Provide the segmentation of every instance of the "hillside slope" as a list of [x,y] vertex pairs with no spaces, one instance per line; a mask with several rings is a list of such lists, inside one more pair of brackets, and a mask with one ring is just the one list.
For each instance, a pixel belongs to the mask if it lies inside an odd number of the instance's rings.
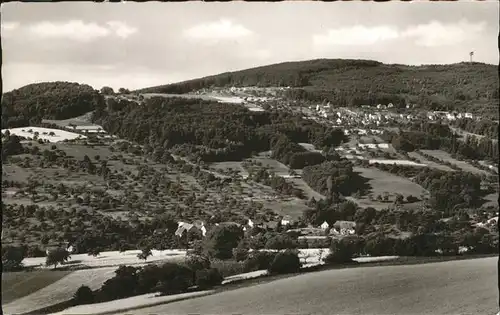
[[286,92],[288,98],[318,101],[328,100],[342,106],[384,103],[392,102],[396,105],[404,105],[408,102],[417,103],[423,107],[435,108],[458,107],[480,104],[484,106],[498,106],[498,72],[496,66],[482,63],[464,63],[445,65],[408,66],[395,64],[389,65],[375,61],[363,60],[318,59],[309,61],[287,62],[232,72],[171,84],[142,89],[137,92],[146,93],[185,93],[204,88],[238,86],[250,86],[269,87],[274,86],[293,87]]
[[104,104],[104,100],[100,93],[89,85],[67,82],[58,81],[56,82],[46,82],[27,85],[25,86],[3,94],[1,103],[2,109],[2,120],[1,124],[2,128],[9,128],[22,127],[38,123],[43,119],[65,119],[78,116],[93,110],[100,104]]
[[365,267],[322,271],[286,278],[263,284],[246,287],[194,299],[130,311],[125,314],[187,314],[194,313],[217,314],[314,314],[318,315],[327,314],[494,314],[498,309],[496,277],[492,276],[496,268],[496,258],[477,259],[426,264],[401,266]]

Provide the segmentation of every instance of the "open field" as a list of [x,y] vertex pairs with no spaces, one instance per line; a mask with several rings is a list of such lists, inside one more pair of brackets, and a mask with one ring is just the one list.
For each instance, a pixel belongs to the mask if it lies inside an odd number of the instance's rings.
[[323,199],[326,197],[312,189],[303,179],[299,178],[291,178],[286,180],[292,182],[295,186],[303,191],[305,196],[306,196],[307,200],[309,200],[314,197],[317,200]]
[[[61,142],[59,141],[78,139],[76,138],[84,139],[87,137],[80,134],[62,130],[56,129],[37,127],[21,127],[19,128],[3,129],[0,131],[4,134],[6,130],[9,130],[10,134],[32,139],[34,138],[36,132],[38,132],[38,139],[47,140],[50,142]],[[54,135],[49,135],[52,131]]]
[[374,164],[376,163],[381,164],[394,165],[401,165],[412,166],[423,167],[427,166],[426,164],[418,163],[412,161],[406,160],[392,160],[374,159],[370,159],[369,162],[370,164]]
[[[424,195],[424,199],[429,193],[424,188],[408,179],[386,172],[372,168],[354,167],[353,170],[363,177],[369,179],[368,184],[372,187],[368,196],[364,196],[361,198],[348,197],[348,199],[356,202],[360,207],[372,207],[378,210],[385,208],[392,204],[392,200],[388,203],[384,203],[377,200],[370,200],[370,197],[375,198],[379,195],[387,195],[392,199],[397,192],[405,197],[411,195],[420,198]],[[420,203],[418,202],[410,205],[405,203],[405,206],[414,206]]]
[[194,313],[215,314],[304,314],[331,315],[333,309],[335,314],[459,314],[495,314],[498,310],[498,298],[496,278],[497,258],[476,259],[434,263],[420,265],[364,267],[322,271],[281,279],[271,282],[237,289],[199,298],[128,312],[126,314],[190,314]]
[[208,295],[214,292],[212,289],[207,291],[200,291],[164,296],[160,296],[156,293],[151,293],[113,301],[95,304],[75,306],[60,312],[51,315],[73,315],[96,314],[119,311],[124,311],[128,309],[136,309],[141,307],[158,305],[180,300]]
[[489,174],[489,173],[483,170],[477,168],[464,161],[460,161],[451,157],[450,154],[444,151],[440,150],[420,150],[424,153],[444,161],[447,161],[453,164],[455,164],[464,171],[469,172],[480,175],[483,174]]
[[2,272],[2,304],[7,304],[13,301],[28,295],[50,285],[71,273],[71,271],[53,270],[39,270],[41,271],[25,272]]
[[55,120],[43,119],[42,122],[43,123],[55,124],[59,126],[64,127],[69,126],[67,125],[72,124],[76,126],[92,126],[101,127],[99,126],[91,123],[91,116],[93,112],[88,112],[88,113],[72,118],[61,120]]
[[[108,302],[77,306],[69,308],[61,312],[55,313],[52,315],[81,314],[100,314],[110,312],[122,312],[128,310],[132,310],[164,304],[181,300],[199,297],[215,293],[215,290],[210,290],[206,291],[202,291],[187,293],[165,296],[159,296],[156,292]],[[263,277],[269,275],[267,270],[260,270],[228,277],[223,281],[223,285],[235,282]],[[380,257],[366,257],[353,259],[361,263],[384,262],[394,260],[398,258],[397,256],[384,256]],[[309,249],[303,250],[317,255],[318,249]],[[312,262],[303,267],[309,267],[319,264],[316,262]],[[227,290],[231,290],[230,286]]]
[[408,152],[408,155],[413,158],[417,159],[420,163],[425,164],[430,167],[445,171],[449,171],[450,172],[454,171],[453,169],[448,166],[431,161],[427,159],[423,156],[419,154],[416,152]]
[[257,156],[253,157],[252,159],[257,161],[261,163],[265,167],[267,167],[277,175],[288,175],[289,173],[289,169],[290,168],[285,165],[274,159],[270,158],[270,152],[262,152]]
[[100,288],[105,281],[113,276],[117,267],[111,267],[107,268],[102,268],[79,270],[72,272],[58,280],[34,292],[12,302],[8,303],[2,305],[4,314],[19,314],[28,312],[53,305],[71,299],[76,290],[82,285],[87,285],[93,290]]
[[[142,265],[146,262],[137,258],[137,254],[141,252],[140,250],[129,250],[124,252],[112,251],[102,252],[99,256],[95,257],[84,254],[79,254],[71,255],[71,257],[67,264],[71,265],[73,267],[101,267],[118,266],[122,264],[131,265]],[[165,250],[161,251],[157,250],[152,250],[152,256],[148,257],[147,263],[168,260],[183,260],[185,256],[185,250]],[[35,257],[31,258],[25,258],[23,262],[25,266],[29,266],[47,268],[53,268],[51,267],[45,267],[45,257]]]

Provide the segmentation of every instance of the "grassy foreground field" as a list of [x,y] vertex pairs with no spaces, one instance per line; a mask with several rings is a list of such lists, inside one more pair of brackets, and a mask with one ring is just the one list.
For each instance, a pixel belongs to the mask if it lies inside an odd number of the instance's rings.
[[299,314],[458,314],[495,314],[498,310],[497,281],[495,276],[498,257],[485,258],[416,265],[373,267],[362,267],[349,269],[329,270],[280,279],[272,282],[237,289],[199,298],[127,312],[122,314],[191,314],[195,313],[214,314],[282,314],[290,313]]
[[40,270],[42,271],[24,272],[8,272],[2,273],[2,306],[15,300],[23,297],[52,284],[53,283],[70,274],[72,271],[46,270]]
[[[94,290],[100,288],[103,283],[114,275],[115,267],[110,267],[106,268],[102,268],[81,270],[70,272],[65,276],[61,276],[59,280],[50,282],[41,283],[43,277],[39,276],[39,271],[33,272],[36,276],[33,282],[40,281],[40,282],[39,290],[33,291],[19,299],[14,298],[14,291],[18,298],[22,292],[20,288],[27,287],[24,285],[20,286],[18,290],[13,291],[9,293],[11,298],[15,300],[11,302],[2,301],[2,306],[4,314],[20,314],[36,310],[69,300],[81,285],[86,285]],[[3,282],[2,284],[3,288],[10,289]],[[45,285],[40,289],[41,284]],[[45,271],[49,273],[52,271]],[[28,276],[30,273],[26,273]]]

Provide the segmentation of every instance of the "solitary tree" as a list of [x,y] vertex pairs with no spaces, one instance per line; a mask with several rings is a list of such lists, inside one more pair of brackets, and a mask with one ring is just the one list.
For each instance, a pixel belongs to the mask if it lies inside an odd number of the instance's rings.
[[150,248],[148,247],[142,249],[141,254],[140,252],[137,256],[138,258],[143,260],[146,261],[149,256],[152,256],[152,252]]
[[46,266],[51,266],[53,265],[55,269],[56,268],[58,264],[62,264],[67,261],[70,257],[70,254],[66,249],[62,248],[57,248],[49,251],[47,255],[46,262]]
[[98,247],[94,247],[89,250],[88,255],[91,256],[95,257],[99,256],[100,252],[100,249]]

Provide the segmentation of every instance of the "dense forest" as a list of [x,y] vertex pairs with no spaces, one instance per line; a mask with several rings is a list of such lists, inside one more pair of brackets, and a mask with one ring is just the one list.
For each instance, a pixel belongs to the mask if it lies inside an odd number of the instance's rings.
[[423,108],[446,109],[477,106],[478,102],[498,106],[498,76],[496,66],[482,63],[463,63],[448,65],[429,65],[421,66],[389,65],[374,61],[364,60],[318,59],[298,62],[288,62],[221,74],[167,85],[153,87],[140,90],[145,93],[186,93],[204,88],[238,86],[279,87],[293,87],[284,92],[288,98],[300,100],[320,101],[327,100],[339,106],[354,106],[392,102],[395,106],[403,106],[410,102]]
[[325,127],[315,122],[305,120],[296,115],[280,112],[252,112],[240,105],[216,103],[197,99],[167,98],[156,97],[146,100],[143,106],[139,106],[135,103],[126,101],[114,101],[108,104],[107,108],[99,107],[92,118],[109,132],[131,141],[134,141],[153,148],[161,147],[196,160],[207,162],[238,160],[249,157],[254,153],[273,149],[277,158],[287,164],[292,154],[305,151],[297,142],[312,142],[320,148],[337,146],[346,139],[341,131]]
[[2,129],[7,128],[23,127],[40,123],[42,119],[67,119],[81,115],[93,110],[105,102],[101,94],[90,86],[82,84],[58,81],[33,84],[28,85],[3,94],[1,102],[2,110],[2,119],[1,123]]
[[345,159],[337,161],[327,161],[320,164],[304,167],[302,177],[307,184],[317,192],[329,197],[333,195],[341,194],[345,196],[348,196],[357,192],[363,193],[367,187],[365,181],[357,173],[353,171],[353,163]]

